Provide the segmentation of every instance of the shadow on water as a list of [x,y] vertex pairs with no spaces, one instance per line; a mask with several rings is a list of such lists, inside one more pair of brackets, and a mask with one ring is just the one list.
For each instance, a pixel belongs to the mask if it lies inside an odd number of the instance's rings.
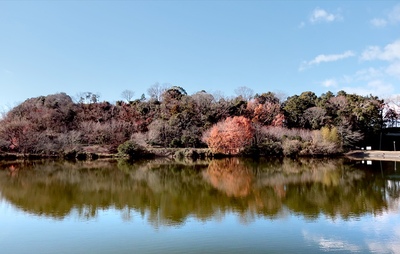
[[211,218],[217,218],[233,212],[239,215],[244,223],[260,216],[271,218],[281,217],[288,213],[293,213],[311,220],[323,215],[333,218],[340,217],[344,219],[357,217],[367,214],[379,214],[391,208],[399,199],[400,170],[388,163],[371,165],[339,159],[331,160],[312,159],[256,161],[233,158],[186,163],[155,160],[132,163],[121,161],[102,161],[84,162],[50,161],[7,164],[0,165],[0,192],[1,198],[28,213],[60,219],[75,213],[81,218],[86,219],[96,217],[98,211],[112,208],[120,211],[124,220],[131,220],[131,210],[140,213],[155,227],[162,225],[182,225],[190,216],[205,221]]

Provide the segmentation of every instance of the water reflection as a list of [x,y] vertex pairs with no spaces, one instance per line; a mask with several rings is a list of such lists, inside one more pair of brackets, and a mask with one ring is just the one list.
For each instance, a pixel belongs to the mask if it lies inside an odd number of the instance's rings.
[[16,163],[10,165],[2,164],[0,172],[0,196],[8,202],[29,213],[60,219],[75,212],[82,218],[86,219],[95,217],[99,210],[114,208],[121,211],[122,220],[132,220],[131,211],[138,212],[144,217],[148,218],[150,224],[156,227],[160,225],[181,225],[189,217],[194,217],[202,221],[223,216],[232,211],[238,214],[244,223],[260,216],[271,218],[283,216],[288,212],[295,213],[310,219],[318,218],[321,214],[333,218],[341,217],[345,219],[362,216],[364,214],[380,214],[384,211],[397,208],[396,203],[399,199],[399,187],[400,179],[396,172],[384,169],[368,168],[361,164],[346,163],[342,160],[319,160],[313,159],[261,161],[241,160],[236,157],[208,162],[184,163],[161,161],[151,161],[132,164],[122,161],[100,161],[75,163],[64,161]]
[[245,197],[249,195],[252,190],[254,179],[254,173],[251,168],[247,166],[240,162],[239,158],[229,158],[231,159],[217,160],[211,161],[207,169],[203,171],[203,175],[204,179],[208,182],[215,188],[225,193],[230,197]]

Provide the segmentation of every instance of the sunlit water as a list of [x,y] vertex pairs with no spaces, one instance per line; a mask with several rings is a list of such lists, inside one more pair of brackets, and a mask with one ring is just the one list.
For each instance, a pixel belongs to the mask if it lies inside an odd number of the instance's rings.
[[135,163],[102,161],[71,163],[63,161],[57,162],[0,163],[0,253],[323,253],[327,252],[346,253],[400,253],[400,170],[395,162],[375,162],[371,164],[341,160],[301,160],[261,161],[232,159],[190,162],[151,161]]

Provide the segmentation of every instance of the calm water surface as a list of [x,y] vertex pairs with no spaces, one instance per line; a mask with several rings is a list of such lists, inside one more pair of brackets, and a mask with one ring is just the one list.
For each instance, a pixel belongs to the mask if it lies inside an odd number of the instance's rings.
[[0,253],[322,253],[326,252],[347,253],[400,253],[400,163],[390,162],[380,162],[366,163],[343,160],[317,160],[313,159],[257,161],[233,158],[221,160],[188,162],[175,162],[159,160],[134,163],[107,161],[79,162],[75,163],[63,161],[42,161],[0,164]]

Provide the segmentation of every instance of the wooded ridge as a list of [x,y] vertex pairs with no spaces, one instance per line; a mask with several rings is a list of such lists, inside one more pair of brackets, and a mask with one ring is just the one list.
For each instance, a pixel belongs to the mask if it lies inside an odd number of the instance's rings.
[[80,152],[91,147],[97,147],[96,153],[121,153],[133,156],[142,156],[150,149],[155,147],[170,148],[208,148],[212,154],[270,156],[329,155],[342,153],[350,149],[372,144],[383,128],[391,124],[397,124],[399,115],[382,100],[375,96],[362,96],[341,91],[336,94],[328,92],[319,96],[309,91],[289,97],[283,101],[272,92],[250,95],[244,88],[238,96],[230,98],[219,97],[203,91],[190,95],[181,87],[163,88],[154,86],[149,91],[149,99],[143,95],[140,99],[132,100],[132,93],[125,93],[126,101],[118,101],[114,104],[105,101],[99,102],[99,96],[92,93],[85,93],[75,101],[68,94],[60,93],[28,99],[5,114],[0,121],[0,152],[7,153],[35,154],[61,156]]

